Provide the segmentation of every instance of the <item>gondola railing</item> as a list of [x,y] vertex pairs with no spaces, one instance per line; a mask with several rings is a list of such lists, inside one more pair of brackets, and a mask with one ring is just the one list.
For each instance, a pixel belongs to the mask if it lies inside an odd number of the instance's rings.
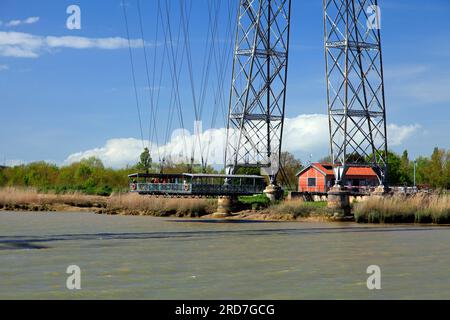
[[130,186],[130,191],[135,193],[146,194],[157,194],[202,195],[232,195],[236,194],[241,195],[250,195],[262,193],[264,189],[262,186],[256,185],[233,185],[197,184],[151,183],[132,183]]

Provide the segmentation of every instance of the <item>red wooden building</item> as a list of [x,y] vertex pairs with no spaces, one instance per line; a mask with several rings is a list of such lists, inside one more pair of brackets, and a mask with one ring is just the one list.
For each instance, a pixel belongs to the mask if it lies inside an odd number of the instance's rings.
[[[299,192],[320,193],[326,193],[335,185],[335,178],[332,165],[330,164],[313,163],[301,171],[297,174],[299,185]],[[377,176],[373,169],[368,167],[353,167],[349,168],[344,181],[344,184],[346,188],[358,190],[359,189],[379,186],[379,181]]]

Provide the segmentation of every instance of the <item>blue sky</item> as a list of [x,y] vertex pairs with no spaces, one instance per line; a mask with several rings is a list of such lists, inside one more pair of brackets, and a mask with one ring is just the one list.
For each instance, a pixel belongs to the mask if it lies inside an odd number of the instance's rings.
[[[122,7],[119,0],[74,1],[54,0],[30,1],[17,0],[1,0],[0,6],[0,108],[3,120],[0,129],[0,163],[6,159],[9,164],[46,159],[62,165],[89,155],[100,156],[108,165],[119,166],[133,162],[142,147],[134,94]],[[386,83],[387,105],[391,149],[399,152],[408,148],[412,156],[429,155],[435,146],[450,149],[450,2],[446,0],[381,0],[382,30]],[[324,72],[322,0],[293,0],[292,29],[287,106],[289,136],[284,147],[307,162],[311,153],[316,160],[327,154],[326,102]],[[149,91],[160,93],[157,122],[160,139],[152,142],[174,149],[181,148],[178,142],[180,135],[175,134],[172,139],[163,139],[166,133],[181,127],[176,117],[170,125],[166,114],[170,106],[171,83],[167,61],[161,86],[148,88],[135,0],[126,0],[136,69],[137,84],[145,137],[149,129]],[[208,23],[207,0],[194,0],[189,31],[196,90],[199,95]],[[156,12],[156,0],[141,0],[148,55],[152,69],[154,51],[159,58],[164,50],[163,37],[155,42]],[[185,57],[180,72],[180,92],[186,129],[192,132],[194,120],[188,70]],[[219,9],[219,27],[215,43],[218,51],[227,49],[235,33],[227,32],[228,2],[223,1]],[[217,89],[216,69],[212,67],[203,116],[203,130],[209,129],[213,111],[213,94]],[[68,30],[66,8],[74,3],[81,8],[81,30]],[[176,34],[179,12],[179,0],[172,0],[170,5],[173,33]],[[224,130],[215,130],[212,139],[219,151],[222,146],[218,142]],[[224,83],[223,94],[227,97],[231,78],[228,71]],[[223,128],[222,111],[215,128]],[[162,65],[157,57],[157,67]]]

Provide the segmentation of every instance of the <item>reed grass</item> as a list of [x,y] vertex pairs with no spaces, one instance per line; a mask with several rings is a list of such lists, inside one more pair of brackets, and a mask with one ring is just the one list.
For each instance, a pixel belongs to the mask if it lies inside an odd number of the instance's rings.
[[48,193],[44,194],[40,193],[35,189],[28,188],[26,189],[8,187],[6,188],[0,189],[0,207],[12,207],[12,209],[18,206],[46,206],[59,204],[60,205],[66,205],[85,208],[94,207],[102,207],[106,206],[106,200],[104,197],[96,196],[90,196],[75,192],[71,193],[62,194]]
[[[68,208],[87,208],[99,213],[114,214],[191,217],[198,217],[214,213],[217,207],[217,200],[213,199],[171,198],[153,197],[127,193],[116,193],[108,197],[90,196],[80,193],[57,194],[53,193],[41,194],[36,189],[3,188],[0,192],[0,209],[9,210],[34,211],[47,211],[64,210],[64,205]],[[412,197],[396,196],[381,198],[371,198],[353,205],[353,212],[357,223],[419,223],[450,224],[450,194],[441,195],[417,195]],[[273,215],[282,217],[307,218],[314,216],[328,217],[333,215],[326,207],[326,202],[315,203],[298,200],[290,200],[271,205],[259,213]]]
[[383,198],[370,198],[365,201],[355,204],[353,210],[356,222],[365,223],[423,223],[446,224],[450,223],[450,195],[417,195],[412,197],[399,196],[395,196]]
[[117,193],[107,197],[95,196],[91,196],[76,192],[72,193],[60,194],[51,193],[43,194],[34,189],[5,188],[0,190],[0,209],[12,210],[35,211],[54,210],[56,205],[58,210],[64,210],[59,205],[65,205],[70,207],[83,208],[102,209],[97,213],[122,214],[132,215],[179,216],[188,216],[195,217],[214,213],[217,206],[217,200],[209,199],[191,199],[159,198],[126,193]]
[[182,216],[197,217],[214,213],[217,208],[217,200],[211,199],[176,198],[148,197],[128,193],[122,194],[112,194],[107,201],[107,209],[113,211],[125,211],[129,214],[140,215],[167,216]]

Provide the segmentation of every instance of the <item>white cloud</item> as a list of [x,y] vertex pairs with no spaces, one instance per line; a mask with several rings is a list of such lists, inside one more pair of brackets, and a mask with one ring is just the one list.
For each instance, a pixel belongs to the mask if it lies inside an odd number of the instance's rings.
[[390,124],[387,126],[388,132],[389,146],[392,146],[397,147],[402,145],[406,140],[410,138],[419,131],[422,127],[419,125],[413,125],[401,126],[394,124]]
[[[84,49],[88,49],[93,48],[109,50],[120,49],[128,47],[128,40],[123,38],[118,37],[102,38],[90,38],[69,36],[57,37],[51,36],[45,37],[45,43],[51,48],[61,48]],[[142,43],[141,40],[131,40],[131,47],[141,47]]]
[[286,150],[292,152],[310,152],[320,150],[322,150],[328,146],[329,133],[328,126],[328,115],[314,114],[312,115],[300,115],[291,119],[287,118],[285,121],[285,125],[283,147]]
[[5,25],[8,27],[14,27],[22,25],[29,25],[37,23],[40,19],[40,17],[29,17],[23,20],[12,20],[6,23]]
[[[195,146],[196,161],[199,161],[199,145],[202,145],[204,157],[208,156],[208,164],[223,165],[226,134],[225,128],[207,130],[199,136],[180,129],[175,131],[167,144],[160,146],[145,141],[144,144],[151,147],[153,160],[158,161],[158,152],[162,157],[171,158],[176,163],[190,158],[192,153],[192,146]],[[329,143],[328,130],[328,116],[319,114],[301,115],[294,118],[286,119],[284,137],[283,149],[293,153],[327,152]],[[100,158],[107,166],[120,167],[137,163],[143,148],[141,140],[132,138],[124,139],[110,139],[104,146],[70,155],[63,163],[68,164],[93,156]],[[388,127],[389,132],[390,146],[400,146],[421,128],[417,125],[401,126],[391,123]],[[199,138],[202,143],[197,143]]]
[[0,56],[5,56],[27,58],[37,57],[39,52],[43,46],[43,42],[41,38],[34,36],[30,34],[14,32],[0,32]]
[[[23,58],[38,58],[42,52],[48,51],[59,48],[82,49],[97,49],[110,50],[128,48],[128,40],[120,37],[98,38],[92,38],[68,36],[63,36],[59,37],[53,36],[39,36],[26,33],[16,32],[0,32],[0,56]],[[131,40],[130,43],[133,48],[137,48],[142,46],[142,40]]]
[[[149,146],[154,161],[158,161],[159,157],[169,159],[174,162],[185,162],[191,157],[193,148],[195,148],[194,153],[196,156],[196,161],[199,161],[198,156],[200,153],[198,146],[201,144],[204,151],[201,153],[208,157],[208,163],[213,164],[222,164],[224,157],[224,150],[226,134],[226,129],[212,129],[204,132],[198,136],[190,133],[189,131],[180,129],[174,131],[170,140],[167,144],[159,146],[157,144],[144,141],[144,145]],[[105,165],[113,167],[123,167],[127,165],[135,165],[139,160],[139,156],[143,149],[142,141],[134,138],[109,139],[104,146],[89,150],[72,154],[64,162],[66,165],[87,158],[95,156],[101,159]],[[202,143],[197,143],[199,138]]]
[[127,139],[114,139],[108,140],[105,146],[70,155],[65,161],[66,164],[76,162],[82,159],[92,157],[94,156],[100,158],[106,165],[114,167],[122,167],[128,164],[133,164],[137,162],[139,154],[142,152],[142,143],[139,139],[129,138]]

